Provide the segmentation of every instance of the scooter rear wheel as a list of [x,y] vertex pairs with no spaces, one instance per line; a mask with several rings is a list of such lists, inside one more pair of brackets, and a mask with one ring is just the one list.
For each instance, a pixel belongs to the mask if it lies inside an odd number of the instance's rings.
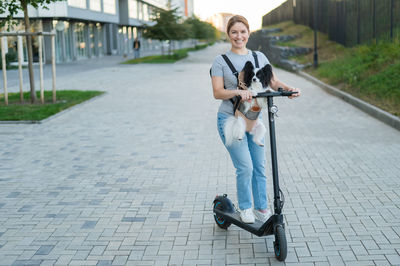
[[287,242],[285,234],[285,231],[282,225],[277,225],[275,229],[275,233],[274,250],[276,258],[280,261],[284,261],[286,259],[287,255]]
[[[232,224],[228,222],[222,217],[217,216],[214,212],[214,218],[218,227],[219,227],[226,230],[226,229]],[[220,201],[218,201],[214,203],[214,209],[223,210],[224,210],[224,207],[222,202]]]

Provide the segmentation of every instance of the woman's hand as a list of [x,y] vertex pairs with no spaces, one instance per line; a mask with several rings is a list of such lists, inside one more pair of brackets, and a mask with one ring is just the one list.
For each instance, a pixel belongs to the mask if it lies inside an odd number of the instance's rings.
[[250,101],[252,98],[252,93],[250,91],[246,90],[237,90],[237,95],[240,96],[241,96],[242,100],[246,101],[246,100]]
[[293,94],[287,98],[292,99],[298,97],[301,95],[301,92],[299,88],[296,88],[290,87],[286,89],[289,91],[298,92],[295,94]]

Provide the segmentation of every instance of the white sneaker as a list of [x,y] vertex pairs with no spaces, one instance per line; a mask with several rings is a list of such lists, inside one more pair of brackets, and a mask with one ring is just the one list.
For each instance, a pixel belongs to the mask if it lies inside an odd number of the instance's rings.
[[264,222],[268,220],[271,215],[272,217],[272,214],[270,210],[271,209],[266,209],[268,210],[264,213],[259,211],[260,210],[255,210],[253,211],[256,218],[258,220],[262,222]]
[[240,216],[241,220],[245,223],[253,223],[255,222],[255,218],[254,216],[251,208],[247,209],[238,211],[240,212]]

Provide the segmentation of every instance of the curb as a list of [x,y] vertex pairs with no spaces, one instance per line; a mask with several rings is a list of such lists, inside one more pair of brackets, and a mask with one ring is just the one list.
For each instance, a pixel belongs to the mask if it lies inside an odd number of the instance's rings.
[[396,129],[400,131],[400,118],[397,117],[370,104],[359,99],[330,85],[327,84],[302,71],[298,71],[297,74],[317,85],[323,89],[327,92],[345,101],[361,110],[375,118]]
[[33,125],[34,124],[41,124],[45,123],[62,115],[67,112],[68,112],[85,104],[95,100],[107,94],[107,93],[105,90],[102,94],[98,95],[78,104],[74,105],[55,114],[49,117],[42,120],[31,120],[11,121],[0,121],[0,125],[5,125],[9,124],[16,125],[21,124],[25,125],[29,124]]

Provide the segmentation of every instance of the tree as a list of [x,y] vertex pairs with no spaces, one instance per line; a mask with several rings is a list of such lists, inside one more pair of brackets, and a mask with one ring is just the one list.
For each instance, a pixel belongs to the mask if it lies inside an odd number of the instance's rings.
[[195,39],[211,41],[215,41],[219,38],[219,34],[217,30],[214,26],[209,23],[202,21],[196,17],[194,16],[193,16],[185,20],[184,25],[185,23],[190,30],[190,37]]
[[[6,19],[1,21],[0,26],[4,26],[8,22],[8,29],[14,23],[13,20],[14,16],[20,11],[23,11],[24,15],[25,32],[28,33],[30,32],[30,25],[28,13],[28,5],[30,5],[37,9],[37,8],[42,7],[48,9],[46,5],[51,4],[49,3],[65,0],[22,0],[18,1],[14,0],[0,0],[0,14],[8,13]],[[36,100],[36,96],[34,83],[33,62],[32,39],[32,35],[27,35],[28,64],[30,83],[30,91],[31,101],[33,104]]]
[[179,40],[184,39],[188,37],[187,32],[184,25],[180,23],[181,17],[177,13],[177,8],[169,10],[165,10],[159,9],[154,12],[152,21],[156,23],[155,25],[146,28],[143,33],[144,37],[151,39],[155,39],[161,41],[169,41],[169,52],[171,52],[171,40]]

